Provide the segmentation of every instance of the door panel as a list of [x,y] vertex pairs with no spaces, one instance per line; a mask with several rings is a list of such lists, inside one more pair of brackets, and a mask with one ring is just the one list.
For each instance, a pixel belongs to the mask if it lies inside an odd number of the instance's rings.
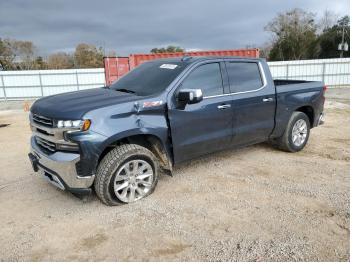
[[[197,104],[187,105],[184,110],[174,109],[169,110],[169,116],[171,128],[172,138],[174,149],[175,162],[179,162],[218,150],[224,149],[230,145],[232,136],[232,109],[231,96],[224,96],[222,97],[207,98]],[[220,109],[223,105],[230,106],[226,108]]]
[[176,163],[208,153],[225,148],[231,144],[233,120],[232,117],[232,101],[230,95],[224,95],[224,86],[228,89],[227,75],[224,75],[224,82],[221,75],[226,73],[224,64],[217,62],[200,64],[190,72],[180,85],[177,90],[198,88],[202,89],[204,97],[202,101],[196,104],[189,104],[182,108],[177,108],[175,99],[176,91],[172,99],[174,103],[169,109],[168,114],[170,122],[174,156]]
[[226,68],[228,73],[231,92],[235,94],[232,96],[233,116],[233,134],[232,145],[242,145],[255,143],[265,141],[267,140],[274,127],[275,103],[275,90],[273,85],[268,85],[262,69],[257,62],[245,62],[234,61],[226,63]]
[[268,94],[267,89],[262,92],[260,91],[252,93],[242,94],[233,96],[233,113],[234,117],[233,124],[233,138],[232,143],[237,146],[241,145],[250,144],[266,141],[274,127],[275,101],[267,102],[263,102],[263,99],[268,98],[274,98],[274,94]]

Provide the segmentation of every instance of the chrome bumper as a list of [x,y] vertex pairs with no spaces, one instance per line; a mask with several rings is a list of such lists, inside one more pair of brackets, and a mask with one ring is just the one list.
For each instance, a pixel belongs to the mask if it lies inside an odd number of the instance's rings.
[[80,159],[80,155],[75,153],[58,152],[48,155],[44,154],[36,144],[34,136],[31,136],[31,152],[37,159],[38,164],[37,166],[40,172],[54,185],[59,188],[63,190],[76,189],[85,189],[91,187],[94,181],[95,176],[93,175],[85,177],[78,176],[76,169],[76,164]]

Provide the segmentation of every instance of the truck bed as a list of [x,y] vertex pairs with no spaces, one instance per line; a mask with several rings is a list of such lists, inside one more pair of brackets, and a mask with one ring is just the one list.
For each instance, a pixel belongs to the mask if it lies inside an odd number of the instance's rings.
[[307,90],[311,91],[312,89],[313,91],[318,90],[320,93],[323,89],[324,85],[324,83],[320,81],[315,81],[297,80],[293,80],[275,79],[274,82],[276,88],[276,92],[279,93],[293,92],[293,93],[297,92],[297,93],[301,92],[305,92]]
[[275,87],[276,86],[287,85],[298,84],[305,83],[316,82],[314,81],[298,80],[289,80],[281,79],[278,79],[274,80]]

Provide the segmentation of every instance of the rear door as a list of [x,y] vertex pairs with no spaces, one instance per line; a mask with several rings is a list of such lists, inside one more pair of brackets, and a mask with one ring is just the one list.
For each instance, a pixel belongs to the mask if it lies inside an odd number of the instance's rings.
[[232,144],[236,146],[261,142],[267,140],[274,127],[275,101],[275,89],[273,85],[268,85],[262,66],[259,61],[247,61],[237,60],[235,61],[227,61],[226,65],[230,86],[230,90],[233,94],[232,98],[233,114],[233,135]]
[[225,70],[225,64],[218,62],[212,62],[199,65],[191,70],[176,90],[172,97],[174,101],[176,94],[180,89],[201,89],[203,93],[204,99],[200,102],[196,104],[189,104],[183,109],[176,108],[176,102],[170,107],[168,112],[170,123],[173,148],[175,162],[180,162],[201,155],[225,148],[229,146],[232,138],[232,103],[230,95],[224,95],[224,87],[228,85],[227,77]]

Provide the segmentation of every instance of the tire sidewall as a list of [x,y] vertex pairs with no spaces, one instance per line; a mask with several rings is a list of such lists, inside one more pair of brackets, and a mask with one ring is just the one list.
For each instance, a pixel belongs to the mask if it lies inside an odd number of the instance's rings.
[[135,144],[124,144],[116,147],[106,154],[102,160],[99,164],[94,184],[95,191],[99,199],[105,204],[111,206],[129,204],[118,199],[114,192],[113,184],[115,176],[121,167],[128,161],[132,159],[141,159],[145,161],[150,164],[153,170],[154,174],[154,178],[152,186],[149,191],[142,199],[151,194],[154,190],[157,184],[159,175],[159,165],[158,160],[154,154],[148,149],[142,146]]
[[156,164],[154,160],[150,157],[146,155],[142,154],[133,154],[128,156],[127,156],[122,160],[117,163],[115,163],[114,167],[111,171],[111,173],[108,185],[108,194],[110,198],[122,204],[129,204],[126,202],[124,202],[117,198],[117,197],[114,191],[114,180],[120,169],[125,163],[131,160],[143,160],[150,164],[152,168],[153,174],[154,175],[151,189],[147,193],[143,198],[144,198],[151,194],[154,190],[157,184],[158,180],[158,174]]
[[[296,112],[298,113],[294,113],[289,124],[288,133],[288,145],[290,149],[292,152],[296,152],[302,150],[306,145],[308,141],[310,134],[310,123],[309,119],[305,114],[301,112]],[[296,122],[301,119],[302,119],[306,122],[307,128],[307,135],[304,142],[300,146],[296,146],[293,142],[292,138],[292,134],[293,128]]]

